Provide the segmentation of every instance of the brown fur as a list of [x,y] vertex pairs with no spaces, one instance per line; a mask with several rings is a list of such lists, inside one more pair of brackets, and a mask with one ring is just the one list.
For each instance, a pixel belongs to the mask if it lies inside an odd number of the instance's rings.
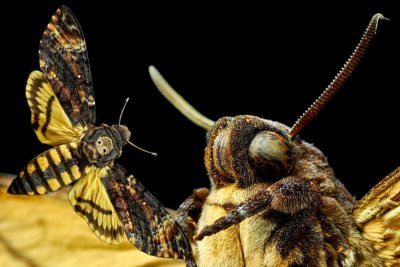
[[340,181],[335,177],[324,156],[318,149],[299,139],[298,134],[324,107],[338,91],[360,62],[377,29],[378,22],[385,19],[381,13],[373,16],[359,43],[346,63],[323,93],[297,121],[290,130],[286,125],[251,116],[223,117],[215,123],[201,114],[186,102],[163,78],[153,66],[149,68],[152,79],[163,95],[179,110],[194,123],[208,131],[209,141],[206,148],[204,160],[211,181],[211,191],[207,198],[196,201],[196,193],[182,204],[179,219],[183,225],[190,225],[180,219],[186,218],[192,227],[188,233],[190,237],[194,228],[196,235],[192,237],[196,241],[199,266],[328,266],[332,267],[359,266],[400,266],[400,223],[398,223],[400,216],[400,168],[379,184],[357,205]]
[[[195,239],[203,239],[196,242],[196,252],[199,266],[328,266],[385,266],[384,259],[371,242],[372,238],[365,238],[352,217],[354,201],[341,182],[336,179],[323,154],[315,147],[297,138],[292,140],[288,134],[288,127],[278,123],[251,116],[239,116],[232,118],[221,118],[210,131],[210,138],[205,154],[205,162],[212,184],[211,190],[206,199],[196,203],[197,211],[202,204],[201,214],[197,224]],[[294,163],[283,177],[273,178],[266,177],[248,162],[248,146],[256,133],[262,131],[273,131],[281,135],[291,149]],[[215,142],[216,138],[225,141]]]

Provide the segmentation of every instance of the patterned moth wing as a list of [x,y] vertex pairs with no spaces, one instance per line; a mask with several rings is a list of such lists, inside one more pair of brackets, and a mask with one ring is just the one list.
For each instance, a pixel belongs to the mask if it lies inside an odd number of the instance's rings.
[[52,17],[51,21],[43,34],[39,47],[40,69],[45,73],[62,106],[66,112],[72,124],[81,126],[94,125],[96,118],[94,94],[91,75],[85,40],[80,25],[72,12],[66,6],[61,6]]
[[108,176],[109,167],[99,168],[93,166],[88,168],[87,174],[76,182],[69,191],[69,198],[72,206],[76,213],[83,218],[93,232],[103,241],[112,244],[120,244],[123,240],[124,236],[123,225],[114,210],[112,202],[107,195],[104,185],[102,183],[102,179]]
[[191,253],[191,248],[187,239],[183,231],[153,195],[138,181],[121,166],[117,164],[109,171],[109,175],[103,178],[103,182],[115,209],[122,223],[128,239],[131,242],[138,248],[146,253],[160,257],[173,258],[184,258],[188,266],[195,266],[194,260]]
[[95,101],[85,41],[79,23],[71,11],[63,5],[55,12],[40,41],[39,54],[41,71],[33,71],[29,76],[26,88],[26,96],[31,112],[31,124],[39,140],[43,143],[54,146],[30,161],[20,174],[12,181],[7,193],[14,194],[40,195],[53,192],[72,184],[68,195],[73,208],[88,224],[92,231],[103,241],[114,244],[120,244],[126,235],[130,241],[141,250],[149,254],[161,257],[184,258],[188,266],[195,266],[190,246],[181,229],[158,201],[132,176],[114,162],[122,153],[122,148],[129,142],[130,132],[125,125],[105,125],[95,126]]
[[79,125],[72,125],[68,117],[60,103],[58,95],[55,94],[44,73],[37,71],[33,71],[28,78],[26,89],[26,98],[31,111],[31,124],[39,140],[43,143],[51,145],[58,145],[68,143],[68,142],[79,141],[83,133],[87,129]]
[[400,167],[388,175],[370,190],[356,205],[353,210],[353,216],[354,220],[361,231],[363,236],[373,244],[380,258],[384,259],[387,266],[400,266],[400,179]]
[[[46,29],[40,42],[39,55],[42,72],[34,70],[29,76],[26,88],[26,96],[31,112],[31,124],[39,140],[43,143],[56,146],[31,160],[25,168],[9,187],[9,193],[43,194],[53,192],[73,182],[86,174],[86,167],[90,165],[81,154],[81,141],[86,132],[95,122],[95,110],[93,90],[90,74],[89,63],[87,59],[86,46],[77,19],[67,7],[62,6],[56,12]],[[89,102],[88,98],[94,101]]]
[[55,146],[31,160],[20,174],[10,185],[8,192],[14,194],[26,194],[33,195],[50,193],[58,190],[70,184],[81,177],[85,170],[86,162],[82,160],[79,150],[80,144],[80,139],[83,135],[85,130],[82,126],[73,126],[69,120],[51,86],[42,72],[38,71],[33,71],[29,76],[26,88],[26,96],[31,112],[31,120],[32,126],[39,140],[43,143]]

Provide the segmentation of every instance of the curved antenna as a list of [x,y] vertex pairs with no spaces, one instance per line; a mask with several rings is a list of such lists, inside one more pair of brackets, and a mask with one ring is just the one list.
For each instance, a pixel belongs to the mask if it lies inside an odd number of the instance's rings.
[[359,43],[345,64],[329,85],[319,97],[303,114],[296,122],[292,127],[290,131],[290,134],[292,138],[296,136],[310,121],[316,117],[319,113],[333,97],[338,91],[350,76],[361,60],[364,55],[367,48],[375,34],[378,26],[378,22],[384,19],[388,20],[381,14],[377,12],[372,18],[361,39]]
[[173,89],[163,77],[154,66],[149,66],[149,72],[152,79],[154,83],[163,96],[176,108],[186,117],[194,123],[207,131],[216,123],[203,115],[199,112],[192,106],[180,95]]
[[129,97],[127,98],[126,99],[122,109],[119,117],[118,126],[122,125],[121,124],[121,121],[123,113],[127,104],[129,100]]
[[151,155],[155,157],[156,155],[157,157],[157,153],[146,150],[136,145],[128,140],[127,139],[127,143],[134,147],[135,148],[145,153],[151,154]]
[[[128,144],[129,144],[140,151],[144,152],[145,153],[151,154],[153,156],[157,156],[157,153],[152,152],[144,149],[131,142],[128,140],[126,140]],[[122,109],[119,117],[118,126],[121,126],[121,122],[122,116],[124,112],[126,106],[129,100],[129,97],[127,98],[126,99]]]

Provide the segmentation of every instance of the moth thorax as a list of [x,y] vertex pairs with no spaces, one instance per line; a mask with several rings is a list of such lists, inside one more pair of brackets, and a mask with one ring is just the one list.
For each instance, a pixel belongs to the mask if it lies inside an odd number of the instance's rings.
[[251,164],[257,171],[260,175],[266,178],[273,178],[280,177],[286,174],[291,170],[293,162],[292,151],[291,146],[287,142],[284,137],[277,133],[272,131],[262,131],[257,134],[252,140],[249,147],[249,159]]
[[99,136],[96,141],[95,144],[95,148],[97,152],[98,153],[103,156],[104,155],[108,154],[114,147],[112,139],[108,136]]
[[100,167],[104,166],[121,155],[123,146],[127,144],[127,139],[129,141],[130,133],[127,127],[118,125],[109,126],[105,124],[103,124],[97,127],[94,127],[88,131],[85,135],[82,140],[82,151],[88,162],[97,166]]

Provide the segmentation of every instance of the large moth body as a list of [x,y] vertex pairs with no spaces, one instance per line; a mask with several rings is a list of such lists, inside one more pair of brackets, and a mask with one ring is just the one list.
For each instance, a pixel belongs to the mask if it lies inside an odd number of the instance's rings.
[[[261,211],[250,211],[256,214],[231,227],[204,238],[197,242],[199,266],[355,266],[384,266],[380,258],[374,257],[375,252],[371,243],[362,237],[352,218],[354,200],[334,174],[322,152],[299,138],[291,139],[289,134],[290,128],[282,124],[252,116],[239,116],[232,118],[222,118],[217,121],[209,133],[209,142],[205,152],[206,167],[212,181],[212,187],[202,209],[197,228],[201,230],[241,207],[244,215],[257,206]],[[278,178],[274,175],[277,171],[275,166],[279,166],[279,171],[286,174]],[[271,157],[281,148],[285,151],[276,158]],[[254,158],[264,162],[264,166],[254,162]],[[256,151],[249,157],[249,148]],[[258,150],[252,147],[257,146]]]
[[340,181],[336,178],[323,153],[312,145],[302,140],[298,134],[319,112],[336,93],[359,63],[376,31],[378,22],[385,18],[380,14],[376,14],[372,19],[357,47],[345,65],[323,93],[291,128],[280,123],[248,115],[221,118],[215,122],[203,116],[181,97],[164,79],[153,66],[149,68],[152,79],[162,94],[179,110],[193,122],[207,131],[207,143],[204,160],[211,185],[210,190],[203,188],[194,190],[193,194],[180,205],[177,218],[188,234],[193,238],[199,266],[232,266],[297,267],[301,266],[354,267],[400,266],[400,168],[387,176],[359,201],[355,200]]

